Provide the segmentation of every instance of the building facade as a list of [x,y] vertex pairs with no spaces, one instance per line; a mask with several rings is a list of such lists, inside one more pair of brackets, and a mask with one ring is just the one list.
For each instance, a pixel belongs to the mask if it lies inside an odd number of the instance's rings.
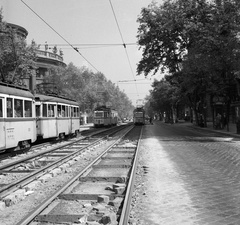
[[[50,68],[54,66],[59,67],[66,67],[66,65],[64,62],[63,58],[63,54],[61,50],[57,51],[57,46],[54,46],[51,50],[46,43],[43,47],[45,49],[41,50],[39,45],[37,50],[36,51],[36,57],[37,55],[36,62],[36,66],[37,68],[34,74],[30,77],[25,77],[24,76],[23,81],[27,88],[31,90],[34,93],[36,89],[36,85],[41,84],[43,81],[44,77],[48,76],[50,72]],[[18,37],[18,38],[23,39],[25,40],[28,34],[28,31],[24,28],[20,26],[15,24],[7,23],[7,26],[13,29],[16,33]]]

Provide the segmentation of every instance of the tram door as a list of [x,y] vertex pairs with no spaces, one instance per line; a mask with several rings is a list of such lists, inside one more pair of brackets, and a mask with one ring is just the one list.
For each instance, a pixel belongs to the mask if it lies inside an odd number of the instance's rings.
[[5,137],[6,137],[5,134],[6,136],[5,132],[6,132],[5,128],[5,124],[3,116],[4,116],[4,112],[3,108],[4,109],[3,107],[4,99],[0,97],[0,149],[5,147],[5,140],[6,142]]
[[36,104],[35,107],[36,113],[35,111],[36,119],[36,130],[37,134],[40,134],[41,133],[40,126],[40,120],[39,119],[41,115],[40,112],[40,105]]
[[69,110],[70,124],[70,133],[72,133],[73,132],[74,124],[73,118],[74,114],[74,107],[70,107],[69,105]]
[[72,108],[70,105],[68,108],[69,112],[68,110],[68,115],[70,119],[68,120],[70,121],[69,124],[69,130],[70,132],[68,133],[72,133],[73,127],[72,113]]

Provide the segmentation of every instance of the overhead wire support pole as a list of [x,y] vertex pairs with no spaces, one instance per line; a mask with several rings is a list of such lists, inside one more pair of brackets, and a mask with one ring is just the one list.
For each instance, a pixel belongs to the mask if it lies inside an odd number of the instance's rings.
[[[125,51],[128,61],[131,71],[133,78],[135,78],[132,67],[130,61],[126,47],[126,43],[124,41],[122,33],[120,29],[120,26],[119,26],[117,18],[112,4],[111,0],[109,0],[109,2],[111,6],[112,11],[115,19],[115,21],[117,25],[119,32],[120,35],[123,43],[123,48],[124,46]],[[135,83],[135,85],[137,92],[137,93],[139,97],[137,85]]]
[[70,46],[76,51],[77,51],[82,58],[86,61],[98,72],[100,72],[93,64],[82,55],[82,52],[81,54],[77,48],[76,48],[70,43],[60,34],[49,24],[39,15],[27,4],[22,0],[20,1],[28,8],[38,17],[49,27],[60,37]]

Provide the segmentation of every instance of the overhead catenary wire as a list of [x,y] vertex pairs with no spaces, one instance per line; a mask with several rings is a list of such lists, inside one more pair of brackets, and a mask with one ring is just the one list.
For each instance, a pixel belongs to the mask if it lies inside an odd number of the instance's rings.
[[[73,44],[71,45],[76,46],[77,49],[90,49],[97,48],[101,48],[118,47],[123,45],[121,44]],[[64,47],[66,46],[70,46],[67,44],[51,44],[53,43],[47,45],[50,47],[55,46],[60,46],[62,50],[63,49],[72,49],[72,47]],[[130,46],[137,45],[137,43],[127,43],[126,46],[128,45]],[[46,44],[39,44],[43,46]]]
[[[111,46],[109,47],[116,46],[122,46],[122,44],[116,43],[90,43],[88,44],[71,44],[74,46],[84,46],[82,47],[87,46],[101,46],[99,47],[104,46],[102,47],[107,46]],[[50,45],[48,42],[48,46],[56,46],[54,45],[61,46],[67,46],[70,44],[55,44],[51,43]],[[128,45],[137,45],[137,43],[125,43],[126,47]],[[44,44],[39,44],[42,45],[46,45]]]
[[[146,77],[145,79],[140,79],[136,80],[138,79],[130,80],[120,80],[116,82],[129,82],[136,81],[134,82],[144,80],[146,81]],[[151,79],[150,78],[150,80],[151,80]]]
[[69,42],[59,33],[48,23],[39,15],[27,4],[22,0],[20,1],[28,8],[38,17],[49,27],[60,37],[72,48],[77,52],[78,52],[79,55],[90,65],[98,72],[100,72],[87,58],[83,56],[81,52]]
[[[115,21],[117,25],[119,33],[121,37],[122,41],[123,44],[122,44],[124,48],[127,58],[130,68],[133,78],[135,78],[132,67],[130,61],[128,53],[126,47],[126,43],[124,41],[122,33],[117,19],[113,6],[111,0],[109,0],[110,5],[114,16]],[[136,90],[138,94],[138,89],[136,83],[135,85],[136,89]]]
[[[69,46],[79,54],[89,65],[97,71],[99,72],[99,70],[85,57],[82,54],[79,50],[82,47],[88,48],[89,47],[93,47],[91,48],[98,47],[102,47],[119,46],[123,46],[127,57],[128,63],[130,67],[133,78],[135,78],[135,76],[131,65],[130,60],[127,49],[127,46],[132,45],[138,45],[135,43],[125,43],[123,37],[119,24],[117,20],[116,14],[115,14],[113,6],[111,0],[109,0],[116,23],[121,37],[122,43],[123,44],[110,44],[112,43],[102,44],[98,43],[92,44],[80,44],[74,45],[72,44],[67,40],[59,33],[46,21],[31,8],[28,4],[24,2],[26,0],[21,0],[22,3],[28,8],[52,30],[62,39],[67,43],[66,45],[62,44],[60,45],[63,46]],[[55,44],[47,44],[51,47],[57,45]],[[135,85],[137,91],[138,96],[139,94],[136,82]]]
[[[128,84],[126,85],[131,84],[137,84],[134,82],[135,83],[127,82],[129,83],[124,83],[124,85]],[[137,83],[139,84],[137,85],[142,84],[146,85],[147,84],[151,84],[149,83]]]

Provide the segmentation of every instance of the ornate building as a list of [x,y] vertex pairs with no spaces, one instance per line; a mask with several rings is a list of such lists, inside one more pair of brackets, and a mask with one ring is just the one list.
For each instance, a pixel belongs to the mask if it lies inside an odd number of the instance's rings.
[[[66,67],[66,64],[64,63],[61,50],[60,49],[60,53],[58,54],[55,52],[51,52],[47,50],[49,50],[46,43],[45,48],[45,50],[42,50],[38,49],[37,52],[37,59],[36,61],[38,69],[37,68],[36,74],[35,85],[33,84],[34,87],[36,85],[42,83],[44,77],[49,75],[49,68],[53,66],[57,66],[57,67],[61,66],[62,67]],[[52,50],[54,51],[54,49]]]
[[[61,50],[59,50],[59,55],[58,53],[57,46],[55,46],[51,49],[53,51],[50,51],[50,49],[46,43],[45,42],[44,48],[42,51],[40,48],[40,44],[39,46],[39,50],[38,48],[36,53],[37,57],[36,62],[37,69],[35,74],[31,77],[25,77],[24,80],[25,85],[31,90],[34,91],[36,90],[36,85],[42,83],[44,77],[49,75],[49,68],[53,66],[62,67],[66,67],[66,65],[63,60],[63,54]],[[9,23],[7,25],[13,29],[17,33],[18,37],[22,39],[26,39],[28,32],[26,29],[18,25]]]
[[7,27],[9,27],[15,31],[19,38],[23,39],[27,39],[26,38],[28,34],[28,31],[24,28],[20,26],[15,24],[7,23]]

